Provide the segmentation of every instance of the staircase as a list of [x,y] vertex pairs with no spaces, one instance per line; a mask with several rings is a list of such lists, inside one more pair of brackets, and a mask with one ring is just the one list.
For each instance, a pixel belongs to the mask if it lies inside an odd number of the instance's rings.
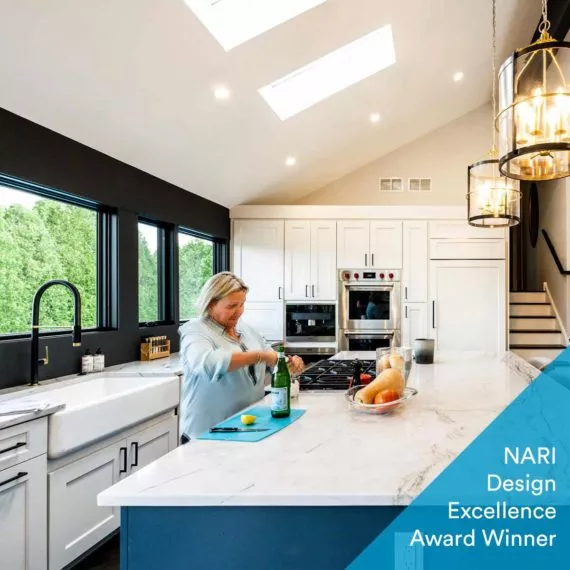
[[516,353],[524,359],[540,368],[547,364],[555,358],[565,349],[567,344],[552,306],[549,301],[545,292],[510,292],[509,326],[509,346],[511,351]]

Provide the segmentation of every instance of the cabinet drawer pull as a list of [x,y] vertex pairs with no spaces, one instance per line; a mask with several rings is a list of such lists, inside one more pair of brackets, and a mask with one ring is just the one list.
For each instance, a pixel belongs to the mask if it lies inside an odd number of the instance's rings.
[[132,441],[131,446],[134,446],[134,459],[131,465],[131,467],[137,467],[138,465],[138,451],[139,449],[138,442],[133,442]]
[[281,291],[282,287],[280,286],[278,286],[278,299],[281,300],[282,300],[282,295]]
[[405,318],[408,318],[408,307],[406,304],[405,309]]
[[406,285],[405,290],[405,300],[409,299],[408,298],[408,295],[407,291],[408,289]]
[[308,290],[309,289],[309,285],[306,285],[305,288],[305,295],[308,299],[309,295]]
[[315,295],[315,285],[313,285],[311,286],[312,292],[312,296],[314,299]]
[[432,301],[432,328],[436,329],[435,318],[435,301]]
[[371,256],[371,267],[374,267],[374,253],[372,253]]
[[19,442],[14,445],[10,447],[0,450],[0,455],[17,449],[21,447],[23,447],[27,445],[26,442]]
[[121,447],[120,450],[120,456],[121,454],[120,461],[123,466],[120,468],[119,473],[126,473],[127,471],[127,448],[125,447]]
[[19,472],[18,474],[2,482],[0,482],[0,487],[1,487],[19,479],[28,475],[28,473],[26,472]]
[[365,254],[365,267],[369,266],[367,264],[368,254]]

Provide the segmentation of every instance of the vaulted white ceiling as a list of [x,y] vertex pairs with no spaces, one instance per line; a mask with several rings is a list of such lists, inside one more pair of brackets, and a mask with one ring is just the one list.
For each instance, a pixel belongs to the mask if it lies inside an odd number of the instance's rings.
[[[287,203],[315,190],[487,102],[491,94],[491,0],[330,0],[263,34],[226,52],[182,0],[0,0],[2,28],[0,36],[0,106],[17,114],[197,194],[229,207],[242,203]],[[258,93],[258,89],[352,41],[387,24],[392,26],[397,63],[282,122]],[[539,0],[501,0],[497,2],[497,44],[500,61],[511,51],[528,43],[540,16]],[[228,86],[232,94],[227,102],[216,101],[211,90],[220,83]],[[368,120],[371,112],[379,112],[382,120],[374,125]],[[288,154],[298,158],[294,168],[283,164]],[[451,77],[460,69],[465,78],[456,84]]]

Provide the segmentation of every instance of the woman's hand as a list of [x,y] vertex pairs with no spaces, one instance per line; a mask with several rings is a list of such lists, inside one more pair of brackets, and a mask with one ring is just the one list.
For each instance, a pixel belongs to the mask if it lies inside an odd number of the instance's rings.
[[288,358],[288,365],[289,371],[291,375],[298,375],[302,373],[304,369],[305,365],[301,357],[295,355]]

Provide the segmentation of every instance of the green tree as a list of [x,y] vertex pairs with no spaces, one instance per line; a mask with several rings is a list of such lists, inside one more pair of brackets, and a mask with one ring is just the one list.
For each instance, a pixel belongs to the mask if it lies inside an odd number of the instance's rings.
[[[54,241],[61,265],[63,278],[74,284],[78,289],[81,295],[82,305],[82,327],[94,327],[98,324],[96,320],[97,300],[97,231],[96,227],[97,215],[95,211],[90,210],[49,200],[40,200],[35,204],[34,209],[47,227]],[[67,294],[63,309],[68,316],[73,315],[73,301],[71,295]]]
[[213,273],[213,244],[209,241],[197,238],[193,238],[190,242],[179,248],[179,263],[180,319],[183,320],[196,316],[195,304],[202,286]]
[[157,254],[151,252],[145,236],[139,231],[138,266],[139,272],[138,276],[139,284],[139,322],[150,322],[158,320],[158,271]]

